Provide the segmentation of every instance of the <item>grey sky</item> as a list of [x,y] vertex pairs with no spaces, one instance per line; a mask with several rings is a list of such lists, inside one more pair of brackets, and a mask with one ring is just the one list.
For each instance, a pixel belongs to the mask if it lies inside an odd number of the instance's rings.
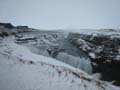
[[29,25],[30,27],[46,29],[60,29],[75,28],[79,29],[84,28],[120,28],[120,0],[0,0],[0,22],[10,22],[16,25]]

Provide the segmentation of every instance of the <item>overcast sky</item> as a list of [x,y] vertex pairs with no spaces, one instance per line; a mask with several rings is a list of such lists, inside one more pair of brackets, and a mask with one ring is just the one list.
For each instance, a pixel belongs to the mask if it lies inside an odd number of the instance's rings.
[[45,29],[67,29],[74,28],[78,29],[99,28],[120,28],[120,0],[0,0],[0,22],[10,22],[14,24],[15,25],[27,25],[31,27]]

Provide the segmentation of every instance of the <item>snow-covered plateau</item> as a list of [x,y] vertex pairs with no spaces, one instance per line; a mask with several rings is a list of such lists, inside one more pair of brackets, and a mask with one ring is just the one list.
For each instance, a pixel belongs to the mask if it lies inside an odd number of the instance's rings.
[[[2,23],[0,25],[0,90],[120,90],[120,86],[113,85],[116,79],[112,79],[112,81],[104,81],[100,80],[103,74],[100,72],[93,73],[95,69],[93,68],[95,68],[94,64],[98,66],[99,68],[99,63],[95,60],[98,60],[98,56],[101,58],[98,54],[103,50],[103,48],[99,46],[99,48],[95,49],[97,46],[85,41],[87,38],[85,34],[79,35],[83,37],[83,38],[76,36],[80,34],[72,32],[72,34],[68,32],[60,31],[47,31],[37,30],[30,28],[26,26],[19,26],[15,27],[10,24]],[[116,59],[113,61],[119,61],[119,54],[118,53],[115,57],[111,59]],[[94,40],[95,34],[94,37],[91,37],[90,40]],[[112,38],[116,38],[114,34],[114,37],[110,37]],[[117,38],[119,38],[118,35]]]

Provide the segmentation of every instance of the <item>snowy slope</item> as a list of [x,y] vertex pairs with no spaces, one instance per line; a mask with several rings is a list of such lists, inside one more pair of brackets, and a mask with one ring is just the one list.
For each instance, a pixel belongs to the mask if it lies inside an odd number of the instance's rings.
[[106,82],[101,81],[93,79],[92,77],[88,75],[84,72],[71,66],[58,61],[49,57],[47,57],[40,55],[35,54],[30,51],[24,46],[14,43],[14,37],[6,37],[8,38],[4,38],[2,43],[0,45],[0,90],[119,90],[120,88],[112,85]]

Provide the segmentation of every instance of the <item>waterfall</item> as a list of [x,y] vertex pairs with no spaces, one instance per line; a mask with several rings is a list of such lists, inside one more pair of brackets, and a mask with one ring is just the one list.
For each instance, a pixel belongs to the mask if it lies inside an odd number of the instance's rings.
[[86,58],[82,57],[81,58],[79,57],[70,55],[64,52],[60,52],[57,56],[56,59],[60,61],[64,62],[70,65],[80,69],[84,71],[89,74],[92,74],[92,68],[91,63],[89,59],[90,58]]

